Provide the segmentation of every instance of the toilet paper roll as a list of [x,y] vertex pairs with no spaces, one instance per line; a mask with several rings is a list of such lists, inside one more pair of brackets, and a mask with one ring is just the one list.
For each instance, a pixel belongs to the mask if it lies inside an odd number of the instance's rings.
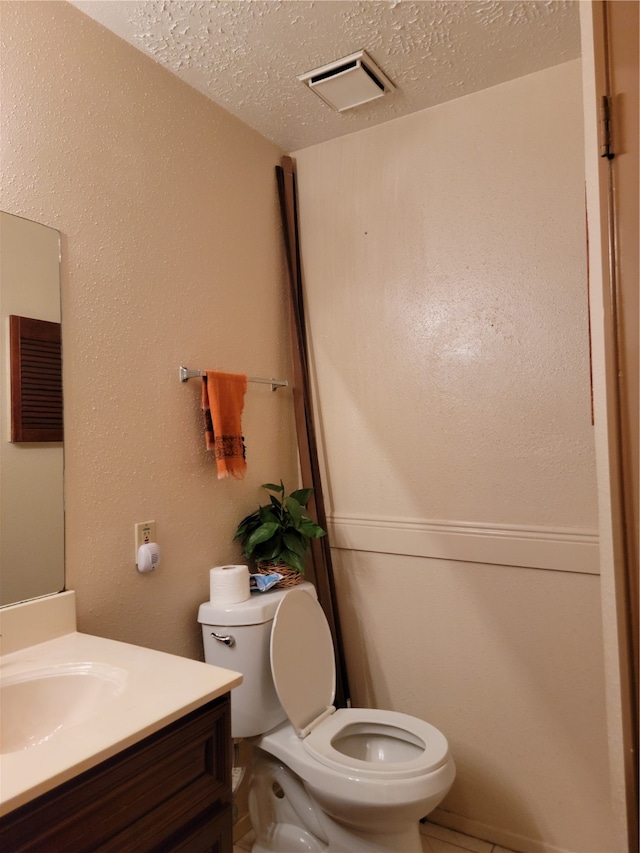
[[210,600],[215,603],[226,604],[233,604],[245,601],[250,598],[250,586],[248,565],[226,565],[212,568],[210,572]]

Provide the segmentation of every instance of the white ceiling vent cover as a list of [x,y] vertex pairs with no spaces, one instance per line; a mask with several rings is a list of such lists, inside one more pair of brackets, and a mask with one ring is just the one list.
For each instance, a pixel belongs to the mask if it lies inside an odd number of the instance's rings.
[[340,112],[350,109],[378,98],[396,88],[364,50],[363,50],[299,76],[298,79],[303,82],[333,109]]

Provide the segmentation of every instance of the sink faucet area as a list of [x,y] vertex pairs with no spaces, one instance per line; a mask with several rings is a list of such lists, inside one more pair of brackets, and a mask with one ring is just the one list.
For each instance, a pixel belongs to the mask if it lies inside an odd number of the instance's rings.
[[63,593],[1,609],[2,656],[0,662],[0,772],[3,779],[0,794],[0,816],[5,814],[91,768],[232,689],[243,680],[239,673],[196,661],[121,642],[76,632],[74,592]]

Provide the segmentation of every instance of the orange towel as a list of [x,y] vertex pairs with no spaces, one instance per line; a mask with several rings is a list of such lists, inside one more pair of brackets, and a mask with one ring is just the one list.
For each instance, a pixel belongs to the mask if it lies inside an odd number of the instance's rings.
[[202,406],[204,418],[206,447],[214,452],[216,460],[219,480],[232,476],[238,479],[243,479],[246,472],[246,465],[244,439],[242,433],[241,420],[247,383],[246,375],[207,371],[202,380]]

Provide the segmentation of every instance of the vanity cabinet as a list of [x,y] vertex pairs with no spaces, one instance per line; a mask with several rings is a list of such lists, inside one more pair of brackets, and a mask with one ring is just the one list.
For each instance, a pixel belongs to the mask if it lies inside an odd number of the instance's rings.
[[0,850],[5,853],[140,853],[232,853],[230,697],[226,695],[198,709],[102,763],[4,816],[0,821]]

